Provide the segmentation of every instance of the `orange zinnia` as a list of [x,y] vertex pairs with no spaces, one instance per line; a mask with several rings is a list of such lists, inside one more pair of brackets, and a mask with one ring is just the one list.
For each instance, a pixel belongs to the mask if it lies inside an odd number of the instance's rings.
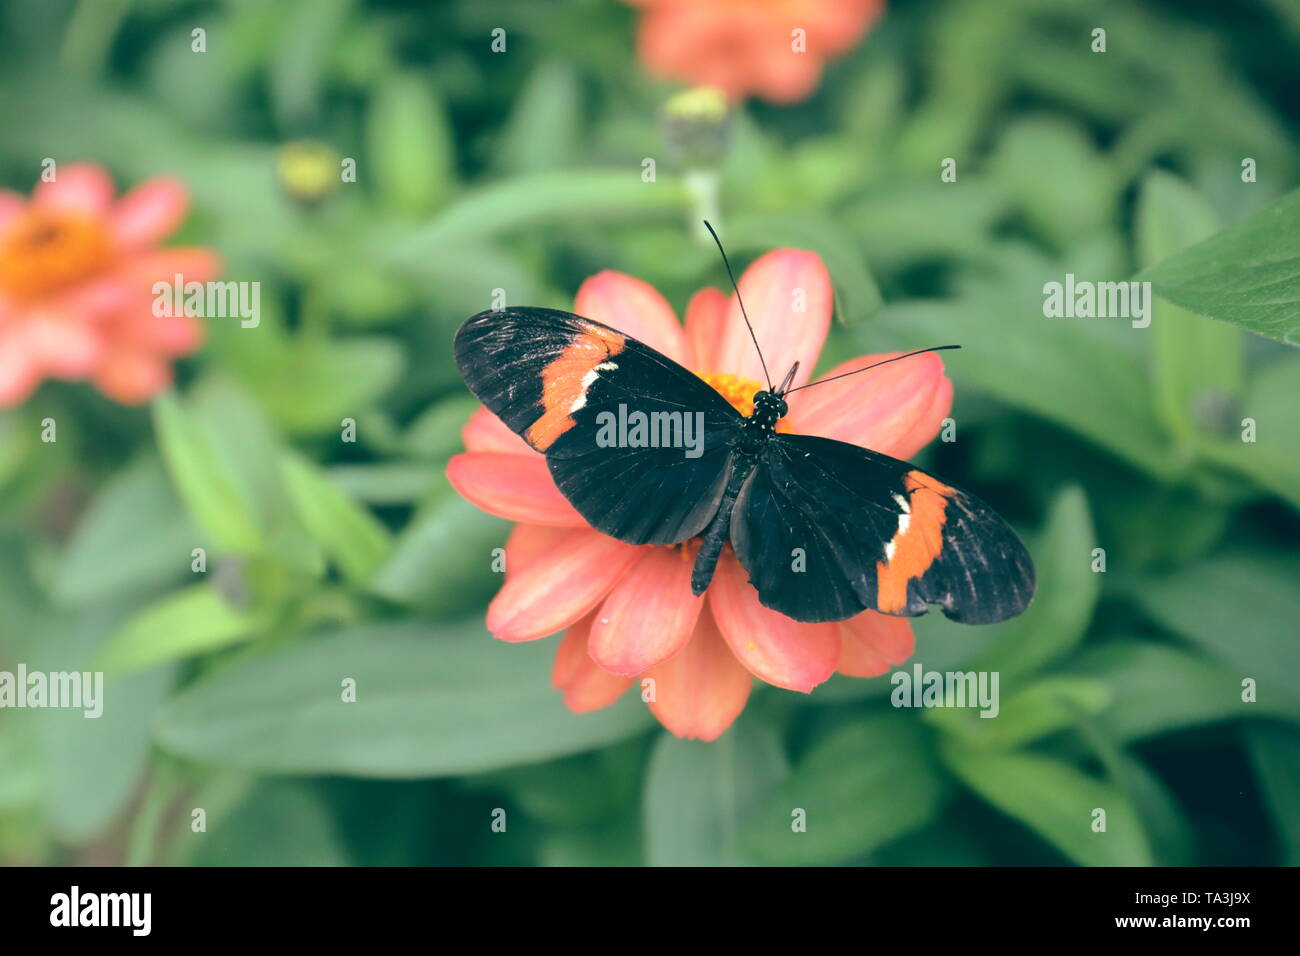
[[723,90],[734,102],[753,94],[774,102],[789,103],[806,99],[818,85],[825,60],[849,51],[863,36],[883,9],[883,0],[627,0],[643,10],[637,36],[638,57],[651,73]]
[[[468,450],[448,462],[448,479],[465,498],[488,512],[518,522],[506,545],[506,581],[488,609],[487,628],[502,641],[529,641],[565,630],[551,678],[572,710],[583,713],[609,705],[638,679],[654,679],[650,708],[663,725],[679,736],[715,740],[743,711],[754,676],[779,687],[808,692],[836,672],[855,677],[877,676],[908,659],[915,643],[909,620],[867,611],[841,623],[800,623],[762,606],[742,567],[728,547],[705,594],[696,598],[689,587],[694,546],[632,546],[592,529],[557,489],[543,457],[482,407],[472,416],[462,432]],[[589,278],[578,291],[573,311],[630,335],[698,373],[744,414],[761,385],[761,367],[735,297],[707,287],[690,299],[684,328],[665,299],[646,282],[608,270]],[[855,443],[898,458],[909,458],[936,435],[951,407],[953,389],[938,355],[931,353],[792,395],[780,429]],[[783,368],[799,361],[794,387],[807,382],[826,338],[832,314],[832,289],[825,266],[815,253],[783,248],[762,256],[739,280],[763,352]],[[825,373],[830,376],[891,357],[895,353],[857,357]],[[794,312],[793,290],[801,288],[806,311]]]
[[146,182],[115,201],[112,181],[101,167],[89,163],[58,168],[55,180],[38,184],[29,201],[15,193],[0,190],[0,408],[24,401],[46,378],[89,379],[108,397],[129,405],[147,400],[171,382],[170,360],[196,350],[204,334],[198,319],[185,315],[155,316],[153,284],[182,275],[185,281],[207,282],[218,272],[216,255],[203,248],[157,248],[157,243],[176,229],[186,213],[187,195],[175,180],[160,178]]

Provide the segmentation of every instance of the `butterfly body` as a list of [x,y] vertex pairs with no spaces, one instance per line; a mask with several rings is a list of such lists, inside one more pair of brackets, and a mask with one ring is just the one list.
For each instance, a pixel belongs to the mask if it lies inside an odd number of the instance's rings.
[[[743,415],[701,378],[655,350],[601,323],[554,309],[522,308],[477,314],[457,332],[454,354],[473,394],[545,457],[558,489],[596,530],[633,544],[671,545],[699,539],[691,590],[704,593],[729,543],[764,605],[802,622],[844,620],[869,608],[893,615],[916,616],[936,604],[950,618],[968,623],[992,623],[1020,613],[1033,597],[1033,563],[1014,532],[983,502],[908,464],[848,443],[779,431],[794,368],[779,387],[754,394],[752,414]],[[663,427],[649,441],[612,444],[602,440],[612,416],[628,417],[630,410]],[[692,457],[671,441],[673,423],[696,424],[701,447]]]

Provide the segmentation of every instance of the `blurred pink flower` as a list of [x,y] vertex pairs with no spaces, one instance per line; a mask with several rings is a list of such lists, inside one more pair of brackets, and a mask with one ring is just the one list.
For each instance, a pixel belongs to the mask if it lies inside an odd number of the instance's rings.
[[[688,584],[696,545],[632,546],[593,530],[556,488],[543,457],[482,407],[462,430],[467,451],[450,459],[446,475],[460,494],[485,511],[518,522],[506,545],[506,581],[488,609],[487,627],[499,640],[530,641],[564,630],[551,677],[571,710],[582,713],[610,705],[639,678],[654,679],[654,698],[648,705],[663,725],[677,736],[713,740],[743,711],[754,676],[776,686],[808,693],[835,672],[858,677],[878,676],[911,656],[915,642],[909,620],[868,611],[840,623],[803,624],[763,607],[729,546],[705,595],[694,597]],[[683,327],[668,303],[650,284],[607,270],[588,279],[577,293],[574,311],[616,328],[695,370],[746,415],[763,373],[735,299],[708,287],[691,298]],[[779,428],[856,443],[899,458],[909,458],[936,435],[951,407],[952,387],[938,354],[932,353],[793,395]],[[823,262],[812,252],[781,248],[756,260],[739,281],[765,355],[782,369],[801,362],[794,386],[807,382],[826,338],[832,315],[832,288]],[[826,372],[835,375],[890,356],[861,356]],[[793,313],[791,291],[805,291],[806,312]]]
[[626,0],[642,10],[637,37],[638,58],[653,75],[677,78],[688,83],[719,88],[734,102],[754,94],[772,102],[791,103],[805,99],[817,88],[826,59],[845,53],[859,41],[880,15],[885,0]]
[[200,321],[187,315],[154,316],[154,283],[182,275],[185,281],[207,282],[218,274],[218,259],[204,248],[158,248],[158,242],[174,231],[186,213],[188,199],[184,187],[172,179],[154,178],[115,200],[113,183],[104,169],[92,163],[59,167],[56,180],[38,183],[29,200],[14,192],[0,191],[0,408],[22,402],[47,378],[90,380],[107,396],[125,405],[146,401],[170,383],[172,358],[193,352],[204,338]]

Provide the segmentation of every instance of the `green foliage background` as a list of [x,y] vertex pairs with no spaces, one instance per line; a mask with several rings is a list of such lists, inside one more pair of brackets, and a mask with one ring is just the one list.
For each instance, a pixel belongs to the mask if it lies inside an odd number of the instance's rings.
[[[606,0],[409,3],[350,0],[57,0],[0,5],[0,185],[27,191],[45,158],[101,161],[126,185],[165,171],[186,180],[196,204],[180,239],[219,249],[229,278],[262,281],[261,328],[213,320],[206,349],[182,365],[177,392],[140,411],[113,406],[81,386],[47,386],[25,406],[0,413],[0,669],[102,667],[110,674],[103,718],[58,711],[0,711],[0,862],[184,862],[196,864],[710,864],[734,862],[908,864],[1293,864],[1300,861],[1300,401],[1300,354],[1271,338],[1300,342],[1300,214],[1296,207],[1300,7],[1286,0],[1235,3],[901,0],[804,105],[749,105],[736,115],[722,177],[722,228],[739,260],[783,243],[819,250],[836,281],[839,318],[823,363],[865,352],[952,342],[959,442],[929,448],[922,462],[985,497],[1022,528],[1040,567],[1039,600],[1022,618],[985,630],[920,618],[916,660],[933,670],[976,667],[1001,671],[1002,715],[892,709],[888,682],[835,679],[808,697],[762,686],[735,727],[711,746],[668,737],[634,699],[588,717],[570,716],[548,682],[553,641],[507,647],[486,636],[482,611],[499,581],[482,560],[508,528],[456,498],[441,475],[472,406],[449,357],[452,330],[502,286],[512,302],[566,306],[583,277],[613,267],[653,281],[680,308],[694,288],[724,281],[715,252],[697,239],[691,197],[664,151],[657,111],[674,88],[648,80],[633,59],[634,10]],[[1119,320],[1043,318],[1044,281],[1126,279],[1145,268],[1163,296],[1149,330]],[[359,180],[312,204],[292,198],[276,175],[284,145],[307,138],[357,162]],[[361,704],[337,705],[340,674],[357,678]],[[190,549],[208,548],[209,574],[190,573]],[[337,441],[342,417],[358,420],[357,445]],[[489,53],[490,30],[508,29],[508,53]],[[660,157],[657,184],[640,182],[645,156]],[[958,182],[939,182],[941,158],[958,159]],[[1090,832],[1091,808],[1108,809],[1108,833]],[[808,833],[790,833],[790,808],[807,810]],[[38,441],[45,416],[58,420],[58,444]],[[207,810],[207,833],[191,833],[191,808]],[[508,811],[508,833],[490,832],[494,807]],[[1107,29],[1107,53],[1088,49],[1095,26]],[[194,27],[207,30],[207,53],[190,52]],[[1244,417],[1257,421],[1257,443],[1239,440]],[[1257,161],[1258,182],[1242,183],[1242,158]],[[1258,681],[1258,701],[1242,703],[1242,679]],[[1095,547],[1106,549],[1106,573],[1090,571]]]

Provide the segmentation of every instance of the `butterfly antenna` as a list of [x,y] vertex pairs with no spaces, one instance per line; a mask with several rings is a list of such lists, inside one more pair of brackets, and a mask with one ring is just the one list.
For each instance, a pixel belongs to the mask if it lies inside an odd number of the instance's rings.
[[803,385],[791,390],[787,394],[804,389],[860,373],[879,366],[924,353],[945,350],[960,349],[961,345],[944,345],[914,351],[888,359],[851,371]]
[[767,384],[769,392],[774,391],[771,379],[753,327],[749,319],[740,295],[739,287],[722,244],[714,228],[708,221],[704,219],[704,224],[713,238],[721,254],[725,267],[739,303],[741,312],[759,357]]

